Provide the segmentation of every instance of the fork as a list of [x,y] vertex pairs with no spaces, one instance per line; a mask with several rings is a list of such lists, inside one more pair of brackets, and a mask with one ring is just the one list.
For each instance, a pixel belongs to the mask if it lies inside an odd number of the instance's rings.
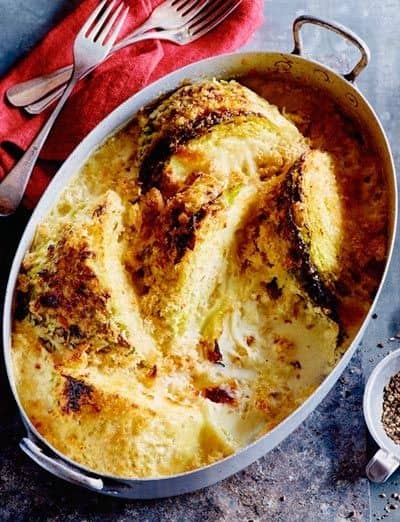
[[[137,35],[152,29],[174,29],[182,26],[187,23],[204,7],[213,0],[165,0],[163,3],[153,10],[149,18],[139,27],[131,33],[121,42],[115,45],[111,51],[114,52],[130,44],[130,40]],[[53,72],[47,75],[35,78],[15,85],[9,88],[6,94],[9,102],[13,105],[19,107],[23,107],[37,101],[55,89],[68,81],[72,71],[72,66],[68,65]]]
[[121,29],[128,12],[128,7],[120,14],[124,6],[123,2],[112,12],[115,4],[115,0],[108,3],[108,0],[103,0],[92,13],[80,30],[75,39],[73,46],[74,65],[71,78],[61,98],[44,126],[21,158],[0,184],[0,216],[7,216],[15,212],[21,201],[38,156],[54,123],[77,82],[85,73],[105,59],[117,37]]
[[[238,7],[242,0],[189,0],[168,0],[155,10],[146,23],[145,31],[152,27],[165,27],[161,30],[154,30],[143,33],[143,26],[126,37],[113,47],[113,52],[139,41],[151,39],[167,40],[179,45],[185,45],[194,41],[201,37],[218,25]],[[25,110],[31,114],[38,114],[42,112],[62,94],[64,88],[63,84],[70,73],[67,67],[44,78],[35,79],[13,87],[12,89],[27,85],[29,90],[33,88],[32,93],[26,92],[26,94],[34,96],[34,101],[29,103],[22,89],[19,93],[25,96],[19,100],[14,97],[11,102],[18,101],[22,106],[26,105]],[[168,13],[172,14],[175,9],[175,16],[161,23],[160,17]],[[60,85],[63,86],[40,99],[39,98]],[[180,20],[180,27],[167,28]],[[41,82],[40,85],[30,83],[31,82]],[[156,13],[160,7],[164,9]],[[9,92],[7,95],[10,101]]]

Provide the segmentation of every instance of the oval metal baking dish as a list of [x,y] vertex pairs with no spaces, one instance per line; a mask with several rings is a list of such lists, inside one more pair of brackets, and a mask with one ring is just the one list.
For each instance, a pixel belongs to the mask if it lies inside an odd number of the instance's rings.
[[[352,32],[339,24],[304,15],[296,19],[293,25],[295,46],[293,53],[259,52],[227,55],[202,61],[173,73],[151,85],[128,100],[113,112],[86,137],[65,162],[45,193],[32,216],[22,238],[11,269],[6,294],[3,322],[3,334],[6,366],[11,387],[27,430],[27,436],[21,442],[21,449],[42,467],[60,478],[104,494],[120,497],[142,499],[166,497],[190,492],[217,482],[246,467],[272,449],[293,431],[318,405],[336,382],[355,351],[368,321],[383,284],[391,258],[395,237],[397,209],[397,190],[393,159],[385,133],[371,106],[353,84],[357,76],[368,63],[370,53],[365,43]],[[301,406],[275,428],[249,446],[230,456],[211,465],[185,473],[162,478],[130,479],[98,474],[75,463],[55,450],[36,430],[23,410],[17,394],[12,365],[11,350],[12,308],[14,289],[23,257],[30,245],[37,226],[47,214],[72,175],[77,172],[93,150],[109,136],[122,126],[142,107],[157,98],[161,93],[174,89],[187,79],[195,80],[201,78],[232,78],[242,76],[254,71],[266,74],[281,75],[285,78],[325,91],[341,109],[362,127],[367,129],[382,163],[383,172],[389,191],[389,210],[388,253],[386,265],[379,288],[368,314],[348,349],[336,366],[319,387]],[[326,66],[301,56],[302,49],[300,30],[304,23],[312,23],[336,32],[357,46],[361,53],[361,58],[352,71],[342,77]]]

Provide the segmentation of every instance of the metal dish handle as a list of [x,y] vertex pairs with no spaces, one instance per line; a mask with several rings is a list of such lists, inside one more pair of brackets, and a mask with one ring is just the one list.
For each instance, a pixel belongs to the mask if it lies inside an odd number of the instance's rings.
[[55,456],[46,454],[38,442],[36,442],[37,438],[28,430],[28,437],[24,437],[19,443],[21,450],[43,469],[59,478],[63,479],[73,484],[114,497],[122,497],[126,496],[123,492],[129,491],[132,487],[119,480],[104,477],[102,478],[90,475]]
[[97,491],[103,490],[104,485],[102,479],[89,476],[74,468],[61,460],[53,458],[45,454],[39,446],[32,440],[26,437],[20,441],[20,447],[25,454],[27,455],[42,468],[56,476],[74,484],[88,488]]
[[294,48],[291,54],[301,55],[303,47],[300,31],[304,24],[308,23],[322,27],[338,34],[348,40],[358,48],[361,54],[361,58],[355,66],[350,72],[343,75],[344,78],[350,82],[354,82],[357,77],[364,68],[368,65],[370,58],[370,51],[366,43],[357,35],[352,31],[339,23],[332,21],[328,21],[309,15],[301,15],[294,20],[293,25]]
[[381,483],[385,482],[396,470],[399,466],[399,460],[391,454],[385,450],[379,449],[372,458],[369,462],[366,467],[366,474],[369,480],[374,482]]

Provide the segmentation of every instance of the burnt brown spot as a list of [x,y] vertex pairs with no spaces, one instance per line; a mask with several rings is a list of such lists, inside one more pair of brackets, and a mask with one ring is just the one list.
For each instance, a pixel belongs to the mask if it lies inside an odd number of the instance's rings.
[[293,368],[298,369],[302,369],[302,367],[300,362],[296,360],[297,361],[291,361],[290,364]]
[[246,343],[250,348],[253,345],[255,341],[255,337],[251,335],[247,336],[246,337]]
[[335,282],[335,289],[338,295],[339,295],[342,297],[346,297],[351,295],[351,291],[349,287],[347,286],[345,282],[339,280]]
[[68,330],[62,327],[57,327],[55,330],[55,335],[65,341],[68,339],[69,334]]
[[92,404],[93,394],[94,389],[93,386],[87,384],[82,380],[77,379],[72,377],[68,375],[62,375],[66,380],[64,387],[63,394],[66,402],[62,409],[66,413],[75,412],[75,413],[80,411],[83,405]]
[[214,345],[211,349],[211,346],[207,351],[207,358],[210,362],[217,363],[221,362],[223,358],[222,354],[220,350],[219,345],[217,340],[215,340]]
[[169,231],[168,236],[170,246],[175,248],[176,252],[174,263],[178,263],[183,257],[187,249],[193,250],[195,245],[196,231],[202,221],[205,217],[207,213],[204,208],[200,208],[195,214],[187,214],[184,210],[176,209],[175,210],[172,217],[172,225]]
[[163,196],[159,190],[153,187],[148,193],[143,196],[140,203],[142,215],[142,228],[141,233],[144,239],[149,239],[154,233],[154,229],[159,226],[160,219],[164,206]]
[[157,375],[157,365],[153,365],[151,369],[150,369],[148,373],[148,377],[153,378],[155,378]]
[[268,217],[268,214],[264,211],[263,211],[258,214],[257,219],[259,223],[263,223],[263,222],[267,221]]
[[[130,263],[126,263],[126,270],[130,273],[132,280],[133,284],[138,295],[143,296],[149,293],[150,287],[144,283],[145,271],[142,267],[138,269],[133,268]],[[139,260],[140,263],[143,260]],[[140,257],[140,254],[137,256]]]
[[44,281],[47,281],[50,276],[50,271],[47,269],[43,269],[39,271],[38,274]]
[[351,268],[349,271],[351,277],[354,283],[359,284],[361,283],[362,279],[361,273],[355,268]]
[[54,293],[44,293],[46,294],[42,294],[39,298],[40,305],[46,308],[58,308],[60,305],[60,299],[58,295]]
[[79,326],[75,324],[73,324],[69,326],[69,332],[72,337],[81,338],[83,337],[83,334]]
[[128,341],[120,334],[118,336],[118,342],[119,346],[126,347],[124,348],[130,347],[130,345]]
[[23,292],[25,291],[17,290],[15,296],[15,305],[14,316],[16,320],[21,321],[28,315],[29,311],[29,306],[31,294],[31,291]]
[[106,206],[105,204],[101,204],[94,209],[93,213],[93,217],[99,217],[104,213]]
[[218,403],[230,404],[232,405],[236,404],[236,400],[231,391],[223,388],[217,387],[212,387],[204,389],[204,396],[213,402]]
[[53,343],[49,340],[42,337],[39,337],[38,339],[40,343],[43,347],[48,353],[54,353],[56,349]]
[[275,400],[280,398],[282,394],[280,393],[282,392],[274,391],[268,394],[270,398],[275,399]]
[[[369,276],[378,280],[380,276],[383,272],[385,267],[386,261],[384,260],[377,260],[374,258],[370,258],[372,259],[369,259],[365,266],[364,270]],[[373,294],[374,296],[374,291]]]
[[282,289],[279,287],[277,277],[273,277],[269,282],[265,283],[264,284],[265,287],[270,298],[270,299],[275,300],[279,299],[282,295]]

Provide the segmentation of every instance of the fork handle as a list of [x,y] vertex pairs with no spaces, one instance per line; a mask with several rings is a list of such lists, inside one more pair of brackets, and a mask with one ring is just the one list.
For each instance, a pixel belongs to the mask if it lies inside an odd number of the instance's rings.
[[23,107],[36,101],[69,80],[72,70],[72,65],[68,65],[46,75],[37,77],[27,81],[16,84],[9,88],[6,93],[6,97],[11,104],[17,107]]
[[[35,115],[39,114],[49,107],[53,102],[61,96],[65,88],[65,84],[69,79],[65,80],[65,76],[55,71],[54,75],[59,74],[59,79],[57,82],[60,87],[46,95],[37,101],[29,104],[24,107],[29,114]],[[142,34],[133,34],[121,41],[115,46],[113,48],[111,52],[115,52],[127,46],[140,41],[159,38],[162,39],[169,39],[170,32],[165,30],[163,31],[153,31]],[[94,68],[85,73],[82,78],[91,72]],[[44,83],[40,90],[45,90],[46,86]]]
[[[6,93],[7,100],[14,106],[19,107],[25,107],[34,104],[50,93],[53,95],[51,101],[49,96],[49,101],[43,105],[26,110],[32,114],[37,114],[41,112],[51,103],[61,95],[64,89],[58,89],[68,82],[71,76],[73,67],[72,65],[67,65],[52,72],[46,75],[37,77],[17,84],[9,88]],[[138,30],[133,32],[116,44],[113,47],[109,54],[111,54],[121,49],[138,41],[157,38],[158,32],[154,31],[148,32],[144,34],[141,32],[149,29],[144,25]]]
[[[41,113],[45,110],[56,100],[61,96],[65,88],[68,79],[65,74],[60,71],[55,71],[53,74],[53,82],[56,81],[59,87],[55,90],[53,90],[55,87],[54,82],[52,88],[44,82],[40,86],[41,96],[36,96],[36,100],[39,100],[28,104],[24,107],[29,114],[36,115]],[[152,39],[162,39],[171,41],[172,36],[170,31],[164,30],[162,31],[150,31],[143,34],[133,33],[121,41],[113,47],[109,54],[111,54],[132,44],[141,41]],[[83,78],[89,74],[95,67],[86,72],[81,78]]]
[[7,175],[5,179],[0,184],[0,216],[7,216],[15,212],[19,205],[23,197],[28,182],[33,170],[34,166],[47,137],[56,119],[78,80],[78,76],[70,79],[70,81],[61,98],[50,116],[38,134],[29,147],[20,159]]

